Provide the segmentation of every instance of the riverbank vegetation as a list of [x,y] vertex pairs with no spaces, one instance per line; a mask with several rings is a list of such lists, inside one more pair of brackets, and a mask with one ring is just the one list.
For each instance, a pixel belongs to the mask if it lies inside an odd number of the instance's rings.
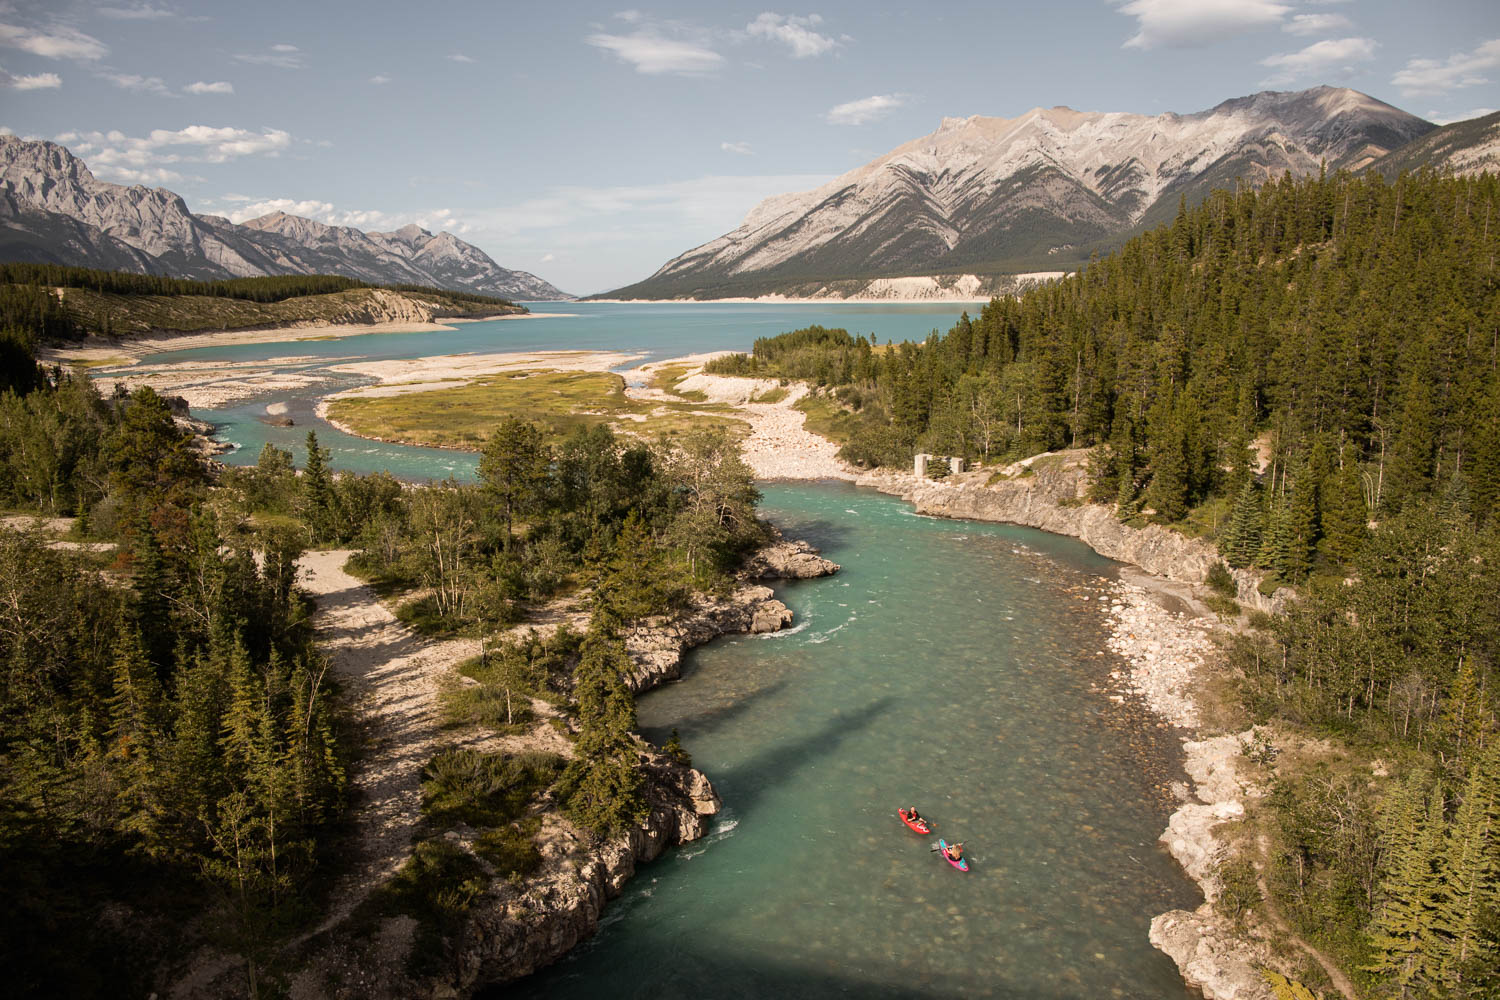
[[42,264],[0,263],[0,329],[22,334],[32,341],[75,339],[89,334],[118,339],[152,334],[376,321],[362,315],[382,307],[381,296],[405,300],[409,310],[433,317],[475,317],[526,313],[526,309],[501,298],[406,284],[379,286],[340,276],[296,275],[201,281]]
[[587,633],[499,644],[475,665],[471,724],[514,726],[535,695],[556,706],[572,756],[442,753],[427,768],[426,807],[433,832],[456,818],[482,827],[471,853],[426,839],[380,903],[430,922],[449,918],[490,878],[522,878],[538,861],[531,807],[546,790],[581,828],[603,836],[643,816],[644,774],[621,635],[635,620],[679,606],[693,588],[719,588],[744,550],[764,540],[750,475],[723,430],[698,430],[664,445],[621,440],[605,426],[578,427],[554,446],[535,424],[505,420],[487,440],[479,483],[409,487],[387,476],[333,475],[314,434],[301,457],[268,444],[254,467],[222,470],[204,460],[164,399],[148,388],[103,398],[86,377],[36,366],[31,353],[51,308],[38,298],[31,322],[6,336],[20,360],[0,393],[0,504],[12,512],[70,519],[71,527],[0,529],[0,660],[7,672],[0,708],[0,857],[13,879],[0,937],[9,988],[20,996],[158,991],[208,946],[232,957],[251,996],[283,989],[289,943],[319,920],[348,850],[351,774],[360,746],[334,674],[312,641],[311,604],[296,586],[297,559],[309,545],[353,545],[354,567],[402,601],[410,620],[429,630],[488,635],[521,619],[530,605],[568,591],[586,597],[594,612]]
[[1128,523],[1160,522],[1215,541],[1229,566],[1264,570],[1267,590],[1291,584],[1300,590],[1288,613],[1236,642],[1230,658],[1243,677],[1241,700],[1247,718],[1345,748],[1322,766],[1272,772],[1273,792],[1257,817],[1271,842],[1269,888],[1300,934],[1318,942],[1370,996],[1479,997],[1500,992],[1500,738],[1496,717],[1500,662],[1500,180],[1421,174],[1396,179],[1338,174],[1213,194],[1201,205],[1064,280],[988,305],[941,336],[880,351],[865,339],[817,327],[755,342],[752,353],[711,361],[710,372],[805,379],[819,388],[822,424],[840,429],[844,458],[861,465],[906,465],[917,450],[995,463],[1066,447],[1093,447],[1091,499],[1111,504]]
[[479,378],[468,384],[401,393],[342,396],[329,401],[328,418],[362,436],[422,446],[480,450],[494,425],[507,418],[522,417],[538,425],[548,443],[558,447],[574,429],[604,426],[617,433],[645,440],[683,434],[702,426],[721,426],[739,437],[749,431],[744,422],[725,415],[728,407],[696,404],[687,401],[643,402],[626,397],[623,377],[613,372],[535,370],[510,372]]

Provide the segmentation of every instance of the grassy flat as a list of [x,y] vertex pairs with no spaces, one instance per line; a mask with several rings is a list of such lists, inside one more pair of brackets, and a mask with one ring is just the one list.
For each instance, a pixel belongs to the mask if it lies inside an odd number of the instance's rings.
[[329,417],[358,434],[387,441],[466,450],[480,450],[494,427],[505,417],[517,416],[536,423],[550,442],[556,445],[576,427],[609,424],[616,432],[651,439],[679,434],[712,420],[728,425],[735,434],[748,432],[748,425],[727,415],[728,407],[670,403],[639,402],[624,396],[624,379],[615,373],[547,370],[499,373],[462,386],[394,395],[334,399],[330,404]]

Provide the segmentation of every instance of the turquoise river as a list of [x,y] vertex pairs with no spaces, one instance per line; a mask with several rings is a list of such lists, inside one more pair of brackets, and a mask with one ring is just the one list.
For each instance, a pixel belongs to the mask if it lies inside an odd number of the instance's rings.
[[[829,997],[1188,998],[1172,963],[1146,941],[1152,915],[1199,902],[1198,892],[1156,841],[1171,808],[1165,785],[1181,776],[1178,738],[1130,699],[1116,702],[1108,675],[1120,662],[1105,650],[1103,590],[1116,568],[1079,542],[1028,529],[921,518],[896,499],[843,484],[765,484],[764,513],[791,536],[807,538],[844,567],[835,577],[778,588],[797,616],[794,627],[776,636],[722,639],[689,654],[684,679],[640,699],[645,735],[661,742],[674,729],[725,800],[709,836],[644,867],[608,910],[598,934],[554,968],[493,994],[550,997]],[[464,324],[449,331],[180,351],[145,359],[145,369],[179,360],[257,362],[309,372],[343,360],[562,348],[627,350],[651,360],[714,349],[747,349],[754,339],[817,322],[887,339],[919,339],[956,321],[960,306],[637,306],[565,303],[533,306],[565,317]],[[320,386],[205,413],[239,449],[228,461],[252,462],[267,439],[301,454],[305,431],[315,428],[339,468],[419,479],[473,475],[473,455],[379,444],[340,434],[312,414],[317,396],[354,383],[329,371]],[[916,804],[944,836],[965,841],[973,870],[954,871],[894,815],[900,804]],[[263,421],[268,403],[285,403],[298,426],[278,429]]]

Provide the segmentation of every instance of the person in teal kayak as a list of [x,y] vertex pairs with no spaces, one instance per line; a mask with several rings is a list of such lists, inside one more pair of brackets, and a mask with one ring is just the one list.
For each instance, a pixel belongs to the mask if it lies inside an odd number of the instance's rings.
[[960,843],[949,844],[947,850],[948,855],[954,863],[962,860],[964,844]]

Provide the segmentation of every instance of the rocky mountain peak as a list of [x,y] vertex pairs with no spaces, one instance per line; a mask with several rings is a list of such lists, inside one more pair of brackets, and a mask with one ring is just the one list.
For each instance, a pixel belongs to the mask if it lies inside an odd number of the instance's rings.
[[0,136],[0,197],[6,211],[0,217],[0,260],[36,260],[201,279],[290,274],[341,274],[375,284],[412,283],[510,298],[559,299],[569,296],[532,274],[502,268],[481,250],[446,233],[437,238],[413,223],[389,234],[363,232],[277,211],[237,225],[222,216],[194,215],[179,195],[164,188],[128,187],[98,181],[79,158],[57,143]]
[[1355,90],[1321,87],[1299,92],[1268,91],[1226,101],[1206,111],[1150,115],[1038,107],[1012,118],[979,116],[943,118],[937,129],[815,189],[768,198],[755,207],[736,230],[667,262],[650,280],[612,293],[628,297],[750,293],[804,281],[934,274],[999,274],[1068,269],[1135,227],[1169,219],[1180,197],[1199,201],[1213,186],[1316,171],[1322,167],[1355,169],[1433,129],[1433,125]]

